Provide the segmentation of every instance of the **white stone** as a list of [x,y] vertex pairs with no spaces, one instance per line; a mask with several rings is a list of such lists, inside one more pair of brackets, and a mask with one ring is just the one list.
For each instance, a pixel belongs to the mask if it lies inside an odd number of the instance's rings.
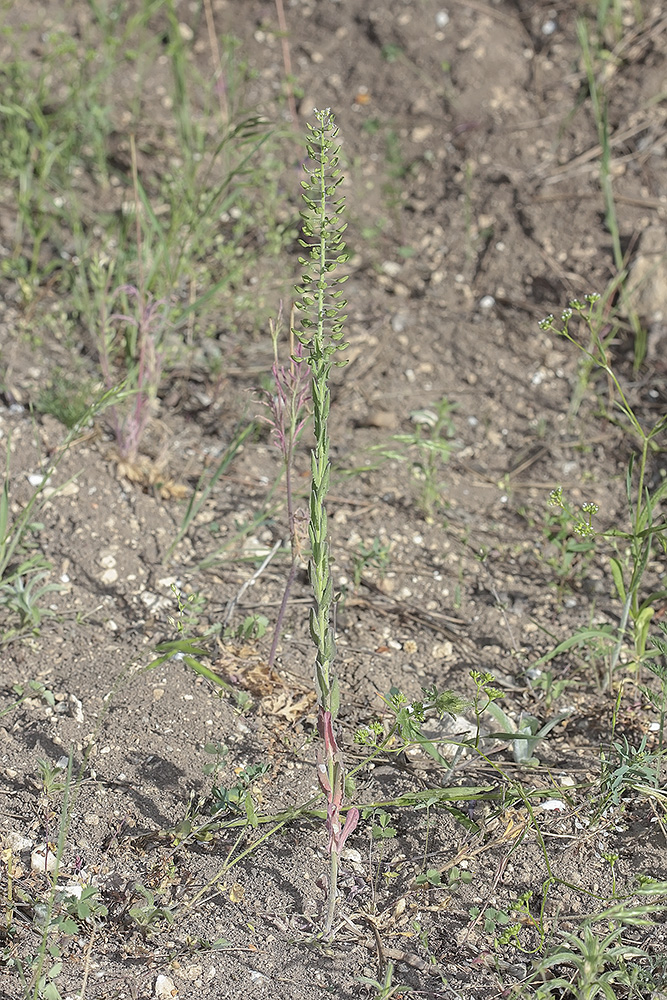
[[50,850],[46,844],[41,844],[34,849],[31,856],[31,869],[36,872],[54,872],[57,866],[57,859],[55,854]]
[[381,266],[383,272],[391,277],[397,277],[401,270],[401,264],[395,261],[384,261]]
[[6,847],[10,848],[15,854],[29,849],[33,846],[33,841],[29,838],[24,836],[16,831],[11,831],[6,835],[4,843]]
[[156,998],[169,998],[177,996],[177,992],[178,992],[172,979],[162,974],[157,976],[154,990]]
[[565,803],[560,800],[554,799],[548,799],[541,803],[540,808],[546,811],[559,811],[557,812],[565,811],[567,807],[566,807]]

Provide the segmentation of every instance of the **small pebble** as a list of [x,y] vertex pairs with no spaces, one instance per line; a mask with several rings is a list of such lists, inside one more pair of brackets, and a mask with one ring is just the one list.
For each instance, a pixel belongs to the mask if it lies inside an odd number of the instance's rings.
[[30,839],[15,831],[10,831],[5,838],[5,846],[11,849],[15,854],[29,849],[33,846],[33,841]]
[[405,330],[408,323],[408,318],[406,314],[399,312],[394,315],[391,320],[391,325],[393,332],[397,334],[401,333]]
[[391,277],[397,277],[401,270],[401,264],[397,262],[393,261],[384,261],[381,266],[383,272]]
[[557,812],[565,811],[567,807],[561,800],[553,799],[549,799],[540,804],[540,808],[546,811],[559,811]]
[[57,859],[55,854],[49,850],[45,843],[36,847],[33,851],[31,857],[31,869],[36,872],[53,872],[57,866]]
[[154,991],[157,998],[167,998],[176,997],[178,992],[172,979],[164,975],[158,975],[156,979]]

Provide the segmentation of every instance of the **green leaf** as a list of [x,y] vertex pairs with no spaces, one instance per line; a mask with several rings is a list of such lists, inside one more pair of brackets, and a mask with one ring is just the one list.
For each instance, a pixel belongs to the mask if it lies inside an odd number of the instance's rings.
[[247,791],[245,798],[245,810],[249,823],[253,829],[256,829],[258,825],[258,821],[252,798],[251,792]]
[[612,641],[614,637],[614,630],[612,625],[605,625],[604,626],[585,628],[579,630],[567,639],[562,642],[554,649],[537,660],[533,665],[538,666],[549,661],[564,652],[576,646],[584,645],[594,639],[606,639]]
[[623,578],[623,570],[620,562],[617,558],[613,557],[610,560],[612,574],[615,585],[621,601],[625,603],[626,597],[625,588]]
[[65,918],[58,922],[58,929],[64,934],[72,936],[77,935],[80,929],[76,921],[71,918]]

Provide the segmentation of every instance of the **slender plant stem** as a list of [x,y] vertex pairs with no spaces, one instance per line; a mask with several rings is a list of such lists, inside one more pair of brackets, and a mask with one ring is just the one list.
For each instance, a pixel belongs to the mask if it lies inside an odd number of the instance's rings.
[[346,225],[342,222],[343,200],[336,200],[336,190],[342,178],[337,171],[337,149],[334,145],[338,132],[329,109],[316,112],[317,126],[309,126],[308,153],[313,166],[308,169],[309,179],[303,183],[307,211],[303,216],[304,245],[310,256],[299,261],[309,270],[297,292],[302,296],[299,306],[304,314],[302,325],[305,331],[298,337],[307,350],[307,358],[312,374],[312,397],[315,446],[311,454],[311,473],[309,537],[311,546],[309,573],[314,600],[310,615],[310,635],[315,648],[315,684],[318,701],[318,730],[324,749],[318,753],[318,780],[327,798],[327,828],[330,859],[330,875],[328,905],[324,933],[331,934],[335,913],[340,853],[347,837],[356,827],[359,817],[358,809],[350,809],[343,825],[341,821],[341,810],[345,789],[345,773],[343,757],[335,738],[334,723],[339,703],[339,687],[335,669],[335,632],[333,624],[333,581],[331,572],[326,497],[329,489],[330,469],[328,424],[331,400],[329,381],[334,354],[345,346],[341,344],[343,316],[338,315],[345,304],[336,285],[342,280],[331,276],[337,264],[347,259],[342,236]]

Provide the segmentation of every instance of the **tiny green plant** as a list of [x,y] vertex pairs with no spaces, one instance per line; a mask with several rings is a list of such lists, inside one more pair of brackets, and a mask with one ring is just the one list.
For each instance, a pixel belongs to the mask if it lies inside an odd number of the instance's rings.
[[224,768],[229,749],[218,741],[211,741],[204,746],[204,752],[215,759],[203,767],[203,773],[207,776],[211,776],[216,777],[219,772]]
[[447,463],[455,446],[453,440],[455,432],[452,414],[456,406],[443,397],[434,409],[427,408],[412,412],[410,416],[415,428],[413,432],[393,435],[391,441],[400,447],[382,445],[374,447],[384,459],[391,459],[408,464],[419,487],[419,502],[427,520],[431,521],[446,505],[443,499],[443,485],[441,481],[441,467]]
[[352,556],[353,568],[353,580],[354,588],[358,587],[367,568],[372,567],[384,572],[388,564],[390,552],[390,544],[381,542],[376,536],[370,545],[360,542]]
[[638,746],[632,746],[625,736],[613,741],[609,752],[601,751],[600,797],[597,808],[598,813],[602,813],[608,806],[621,807],[625,796],[632,789],[652,797],[658,793],[656,797],[660,797],[660,790],[663,761],[661,753],[650,750],[648,746],[648,734],[644,734]]
[[[73,761],[70,753],[65,767],[43,760],[39,761],[42,782],[43,820],[46,843],[44,852],[45,868],[44,875],[50,883],[45,902],[34,903],[34,922],[39,942],[37,953],[25,962],[16,958],[14,964],[20,978],[26,999],[60,1000],[61,995],[58,990],[55,981],[62,972],[61,950],[58,944],[52,940],[52,930],[59,927],[64,920],[65,933],[73,932],[73,924],[69,925],[67,915],[59,912],[59,904],[62,900],[58,890],[58,879],[71,818],[72,803],[76,790],[72,773]],[[61,797],[57,842],[51,845],[49,838],[52,811],[50,799],[56,794]]]
[[463,701],[451,691],[439,691],[434,687],[423,690],[423,698],[410,701],[398,688],[392,687],[383,700],[392,720],[387,733],[380,722],[373,722],[369,725],[360,728],[355,734],[355,743],[368,747],[386,750],[391,749],[397,753],[409,748],[418,748],[431,757],[437,763],[449,771],[453,765],[440,753],[437,742],[422,733],[422,725],[428,717],[436,716],[441,719],[446,714],[453,714],[462,709]]
[[564,677],[557,677],[553,670],[549,669],[542,670],[538,669],[533,671],[529,671],[527,675],[533,689],[539,692],[544,704],[545,711],[549,712],[552,707],[573,682],[570,678]]
[[236,637],[245,640],[257,640],[263,637],[266,633],[269,626],[269,619],[263,615],[256,612],[245,617],[243,621],[233,632]]
[[521,712],[517,723],[499,706],[498,700],[502,695],[502,690],[496,687],[494,679],[490,673],[473,670],[470,675],[476,688],[472,706],[477,721],[476,749],[480,746],[481,719],[486,712],[502,727],[501,731],[483,735],[485,739],[509,740],[515,762],[522,765],[535,765],[539,763],[534,753],[536,748],[557,725],[571,714],[571,710],[564,710],[541,726],[538,719],[528,713]]
[[[597,512],[592,504],[582,506],[581,515],[577,516],[566,504],[560,489],[557,501],[553,493],[550,504],[553,509],[547,513],[543,531],[547,543],[546,564],[556,573],[559,588],[567,587],[582,579],[591,563],[596,549],[595,542],[588,529],[591,523],[590,518],[586,524],[582,517]],[[583,531],[576,530],[581,524],[587,529]]]
[[0,718],[12,711],[28,698],[34,698],[42,701],[52,709],[56,704],[54,694],[43,682],[32,680],[24,684],[17,684],[13,685],[12,690],[17,697],[17,701],[11,704],[0,711]]
[[250,765],[242,770],[238,776],[236,784],[228,788],[222,785],[215,784],[212,789],[210,811],[212,815],[228,813],[239,815],[245,813],[251,826],[257,826],[255,803],[255,798],[253,794],[253,786],[270,771],[271,767],[268,763],[260,763]]
[[169,906],[161,905],[156,899],[155,892],[140,883],[135,883],[133,891],[136,901],[128,910],[128,914],[141,933],[145,937],[158,930],[161,923],[165,922],[170,926],[174,921],[174,915]]
[[15,613],[18,618],[18,631],[23,632],[27,629],[37,632],[43,617],[52,616],[54,612],[40,603],[41,599],[50,592],[59,592],[63,589],[60,584],[44,582],[49,576],[47,570],[33,574],[27,578],[21,576],[15,577],[12,582],[0,585],[0,602],[7,610]]
[[509,739],[511,744],[513,757],[516,763],[524,765],[537,765],[539,761],[534,752],[537,747],[557,725],[571,714],[570,710],[562,711],[542,725],[538,719],[528,713],[521,712],[518,722],[514,722],[495,701],[491,700],[485,709],[502,728],[501,732],[489,734],[486,738],[491,739]]
[[79,935],[84,924],[98,921],[108,915],[108,909],[100,900],[98,887],[94,885],[75,886],[59,891],[57,898],[60,909],[51,925],[63,934],[72,935]]
[[382,982],[367,976],[361,976],[357,977],[357,981],[364,985],[368,996],[372,992],[377,1000],[389,1000],[400,993],[401,997],[409,997],[412,992],[399,984],[392,985],[394,974],[394,965],[390,960],[387,964]]
[[312,375],[312,399],[315,446],[312,453],[309,516],[309,537],[311,549],[309,572],[314,601],[310,616],[310,635],[316,651],[315,684],[318,702],[318,732],[324,749],[318,756],[318,780],[327,800],[327,827],[330,870],[328,907],[324,925],[325,935],[331,932],[335,913],[340,852],[359,821],[359,810],[350,808],[343,823],[341,816],[345,786],[345,769],[342,752],[336,742],[334,723],[339,708],[339,684],[335,669],[335,635],[333,621],[334,588],[331,570],[326,502],[330,475],[329,416],[331,397],[329,379],[335,355],[344,349],[342,309],[345,305],[339,285],[343,279],[332,276],[336,267],[347,259],[344,242],[343,201],[337,198],[337,189],[342,179],[338,169],[337,129],[331,110],[316,111],[317,126],[309,125],[307,179],[304,183],[303,245],[309,256],[299,259],[305,269],[299,289],[303,332],[299,334]]
[[387,844],[397,837],[397,828],[393,825],[390,814],[384,809],[380,807],[376,807],[362,810],[362,820],[372,819],[370,830],[373,843],[379,848],[375,874],[373,885],[374,898],[376,897],[379,880],[381,875],[388,883],[398,874],[384,866],[384,857]]
[[68,428],[72,428],[83,420],[89,408],[92,394],[92,386],[84,380],[76,379],[61,371],[55,371],[52,377],[52,381],[40,391],[34,408],[39,412],[52,415]]

